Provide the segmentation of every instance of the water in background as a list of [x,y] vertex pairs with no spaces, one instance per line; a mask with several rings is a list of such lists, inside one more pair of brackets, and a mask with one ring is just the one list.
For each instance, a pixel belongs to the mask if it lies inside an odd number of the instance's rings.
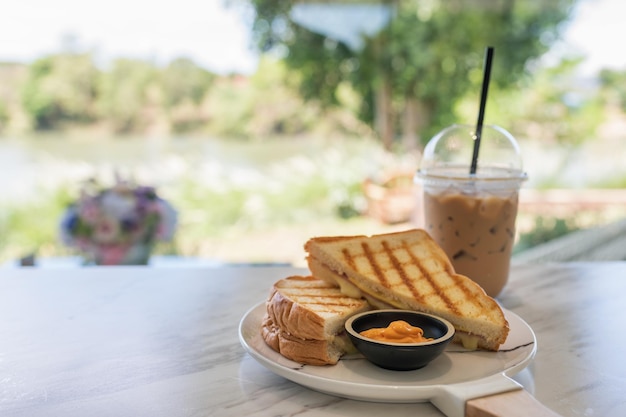
[[[376,175],[376,171],[394,164],[405,165],[398,168],[413,169],[419,156],[391,156],[384,153],[377,143],[365,140],[324,140],[306,139],[253,142],[228,141],[208,138],[103,138],[93,139],[41,137],[36,139],[20,140],[0,139],[0,165],[3,169],[0,178],[0,187],[4,190],[0,202],[18,203],[22,200],[35,197],[41,192],[76,183],[92,177],[111,179],[115,170],[140,182],[164,188],[175,187],[177,182],[186,179],[218,184],[225,179],[231,182],[252,182],[261,180],[260,173],[290,166],[296,170],[305,169],[313,157],[334,152],[335,156],[327,156],[324,163],[330,168],[341,169],[345,164],[346,176],[363,177]],[[559,188],[601,188],[602,184],[626,177],[624,158],[626,154],[626,140],[603,139],[589,142],[579,148],[573,149],[556,146],[549,146],[527,141],[521,141],[523,157],[530,180],[525,186],[531,188],[548,185]],[[354,162],[346,165],[348,158]],[[339,166],[331,167],[334,162]]]
[[306,170],[315,157],[321,158],[327,169],[347,169],[347,177],[369,175],[385,164],[400,162],[408,158],[399,158],[394,162],[389,162],[389,158],[376,143],[366,140],[347,140],[339,142],[307,139],[248,142],[229,141],[206,138],[134,138],[130,139],[106,138],[84,140],[73,138],[44,137],[27,140],[0,140],[0,164],[3,168],[3,173],[0,177],[0,186],[4,191],[0,204],[4,202],[18,203],[26,199],[37,197],[42,191],[53,190],[61,186],[72,185],[93,177],[106,181],[112,180],[115,172],[141,183],[153,185],[162,188],[175,187],[178,182],[184,180],[200,181],[205,184],[219,186],[225,181],[232,183],[252,183],[263,180],[265,174],[290,167],[292,171]]

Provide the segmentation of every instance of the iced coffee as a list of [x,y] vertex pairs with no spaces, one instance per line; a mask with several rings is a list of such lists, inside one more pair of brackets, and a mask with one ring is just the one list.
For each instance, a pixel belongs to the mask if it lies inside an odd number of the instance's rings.
[[518,198],[517,190],[512,191],[509,196],[469,195],[449,190],[442,193],[424,193],[424,216],[426,220],[425,227],[429,233],[439,244],[449,257],[457,273],[468,276],[480,285],[488,294],[495,296],[499,294],[508,280],[511,252],[514,243]]
[[456,272],[466,276],[478,283],[492,297],[499,295],[508,280],[512,248],[514,244],[519,190],[527,175],[522,170],[520,153],[515,139],[505,130],[496,126],[484,126],[480,156],[475,173],[470,168],[474,134],[472,125],[454,125],[443,130],[427,144],[417,176],[422,185],[424,227],[447,254]]

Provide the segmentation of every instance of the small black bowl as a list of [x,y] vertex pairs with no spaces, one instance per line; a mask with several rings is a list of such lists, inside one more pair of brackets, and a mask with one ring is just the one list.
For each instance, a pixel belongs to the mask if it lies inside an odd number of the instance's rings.
[[[345,328],[355,348],[365,356],[372,363],[383,368],[393,370],[414,370],[424,367],[443,352],[454,336],[455,330],[451,323],[444,319],[433,315],[407,310],[395,310],[391,309],[370,311],[354,315],[346,321]],[[379,341],[362,336],[360,332],[373,328],[387,327],[392,321],[403,320],[414,326],[422,328],[424,332],[424,336],[435,340],[419,343],[396,343]]]

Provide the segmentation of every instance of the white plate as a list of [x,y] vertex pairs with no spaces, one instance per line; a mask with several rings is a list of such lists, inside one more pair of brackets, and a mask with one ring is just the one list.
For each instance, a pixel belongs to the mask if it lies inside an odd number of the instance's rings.
[[250,355],[261,364],[275,373],[296,383],[321,392],[351,399],[381,402],[418,402],[431,401],[440,408],[439,402],[457,399],[461,404],[467,399],[518,389],[520,385],[509,378],[524,369],[532,359],[536,351],[536,337],[529,325],[512,311],[503,310],[511,328],[507,339],[498,352],[469,351],[456,344],[450,344],[442,355],[422,369],[411,371],[392,371],[376,367],[359,355],[346,355],[334,366],[319,366],[303,365],[289,360],[268,347],[260,335],[261,322],[265,311],[265,303],[260,303],[248,311],[241,320],[239,327],[240,342]]

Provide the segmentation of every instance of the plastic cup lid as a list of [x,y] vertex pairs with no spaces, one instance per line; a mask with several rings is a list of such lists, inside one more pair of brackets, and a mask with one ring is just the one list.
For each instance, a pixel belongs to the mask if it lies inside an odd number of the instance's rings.
[[476,174],[470,176],[470,167],[472,158],[475,135],[475,126],[456,124],[442,130],[430,140],[425,148],[418,173],[419,177],[424,178],[433,177],[479,179],[511,179],[524,180],[528,177],[523,171],[523,167],[520,149],[516,140],[509,132],[499,126],[491,125],[484,125],[482,131],[481,142]]

